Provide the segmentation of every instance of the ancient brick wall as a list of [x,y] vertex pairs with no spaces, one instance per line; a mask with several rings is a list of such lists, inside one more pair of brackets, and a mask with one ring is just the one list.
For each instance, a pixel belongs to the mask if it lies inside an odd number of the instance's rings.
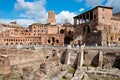
[[87,50],[89,51],[84,51],[84,65],[94,66],[98,66],[99,60],[99,52],[94,50]]
[[99,7],[98,10],[98,23],[102,24],[101,23],[103,24],[110,25],[111,25],[111,19],[113,15],[112,14],[112,9],[110,8]]

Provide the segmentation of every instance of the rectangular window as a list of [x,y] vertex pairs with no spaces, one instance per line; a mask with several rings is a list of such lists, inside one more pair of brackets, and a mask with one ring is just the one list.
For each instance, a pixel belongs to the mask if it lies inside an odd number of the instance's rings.
[[50,40],[48,40],[48,43],[50,43]]
[[57,43],[59,43],[59,40],[56,40]]
[[104,11],[104,7],[102,10]]
[[55,42],[55,38],[53,36],[52,38],[52,42]]

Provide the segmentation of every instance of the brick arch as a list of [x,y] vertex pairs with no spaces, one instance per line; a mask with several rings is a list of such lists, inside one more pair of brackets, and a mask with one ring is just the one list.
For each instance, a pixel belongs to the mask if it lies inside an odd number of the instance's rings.
[[73,39],[70,37],[65,37],[64,40],[64,44],[70,44],[70,43]]
[[91,27],[89,25],[85,25],[84,27],[83,25],[83,35],[87,35],[90,34],[91,30]]
[[62,34],[66,31],[63,29],[62,29],[60,30],[60,34]]
[[95,44],[100,45],[101,45],[101,35],[100,30],[99,32],[95,26],[91,26],[90,24],[84,24],[82,29],[83,33],[82,31],[82,37],[83,41],[82,42],[88,45],[97,45]]

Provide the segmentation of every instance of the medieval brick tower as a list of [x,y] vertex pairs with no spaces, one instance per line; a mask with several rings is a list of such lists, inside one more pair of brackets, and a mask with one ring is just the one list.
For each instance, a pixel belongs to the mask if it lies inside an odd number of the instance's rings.
[[51,24],[56,24],[55,14],[54,11],[49,11],[48,14],[48,21],[47,22]]

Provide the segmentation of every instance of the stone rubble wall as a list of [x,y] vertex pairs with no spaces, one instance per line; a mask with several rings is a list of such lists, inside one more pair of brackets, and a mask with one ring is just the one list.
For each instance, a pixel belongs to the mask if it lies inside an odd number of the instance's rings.
[[[38,76],[38,80],[41,75],[43,75],[43,78],[47,80],[49,78],[53,77],[59,73],[63,64],[61,63],[61,59],[64,59],[65,64],[70,66],[71,65],[75,65],[77,66],[81,59],[78,56],[79,53],[80,55],[82,50],[83,52],[83,62],[82,66],[88,66],[95,67],[108,68],[108,69],[116,67],[119,68],[120,52],[118,51],[119,52],[112,51],[112,50],[108,52],[104,51],[101,52],[101,54],[103,57],[103,59],[99,59],[100,55],[100,50],[91,50],[93,49],[81,50],[80,48],[74,49],[70,48],[60,49],[50,48],[52,49],[41,48],[40,49],[36,49],[32,50],[28,49],[0,49],[0,75],[5,75],[10,73],[15,74],[21,74],[25,76],[23,76],[26,80],[26,74],[34,76],[31,78],[35,78],[33,77]],[[99,62],[103,62],[101,64],[101,66],[99,66]],[[45,64],[45,65],[41,67],[41,64]],[[32,68],[32,72],[29,68],[29,67]],[[31,71],[31,73],[28,72]],[[101,60],[103,61],[98,61]],[[30,78],[29,76],[28,79]],[[27,68],[28,66],[28,70]],[[24,69],[25,67],[25,71]]]

